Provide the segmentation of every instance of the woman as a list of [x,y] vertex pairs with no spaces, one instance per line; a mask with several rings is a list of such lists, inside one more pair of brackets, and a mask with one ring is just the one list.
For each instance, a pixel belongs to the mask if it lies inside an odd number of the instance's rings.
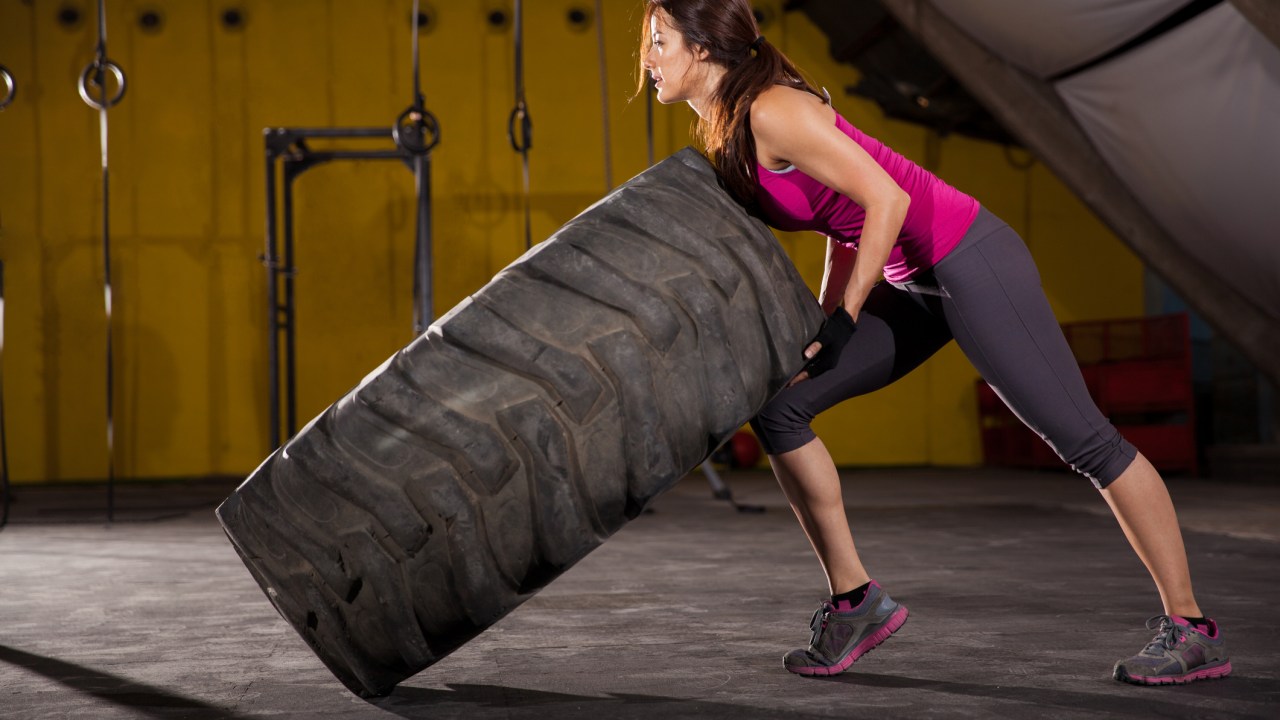
[[1165,613],[1147,622],[1158,633],[1142,652],[1113,666],[1115,679],[1140,684],[1169,684],[1225,676],[1231,669],[1222,633],[1196,604],[1175,511],[1158,471],[1098,412],[1040,287],[1038,273],[1020,237],[977,202],[854,128],[806,80],[785,56],[761,37],[748,0],[648,0],[642,32],[641,70],[652,76],[660,103],[687,102],[699,116],[698,131],[724,183],[737,200],[783,230],[811,229],[827,234],[827,262],[819,299],[828,317],[815,341],[803,350],[807,367],[752,421],[780,483],[826,573],[831,596],[813,616],[811,645],[784,656],[785,669],[803,675],[839,674],[904,624],[908,612],[870,578],[856,551],[845,514],[837,471],[827,450],[808,426],[816,414],[845,399],[870,392],[899,379],[952,339],[1014,412],[1099,489],[1158,588]]

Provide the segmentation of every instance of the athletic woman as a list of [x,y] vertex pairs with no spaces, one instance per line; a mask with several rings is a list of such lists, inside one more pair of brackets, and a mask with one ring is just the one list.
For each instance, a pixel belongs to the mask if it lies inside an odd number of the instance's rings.
[[725,185],[738,201],[782,230],[815,230],[827,236],[827,259],[819,300],[828,317],[814,342],[802,350],[807,366],[752,422],[780,483],[827,575],[831,597],[814,613],[810,645],[785,654],[785,669],[803,676],[840,673],[902,626],[909,612],[870,578],[856,551],[845,514],[839,478],[831,456],[809,426],[816,414],[846,399],[874,391],[896,381],[953,339],[1003,401],[1068,463],[1096,485],[1155,582],[1165,613],[1147,621],[1156,636],[1139,654],[1115,663],[1114,678],[1140,684],[1169,684],[1225,676],[1232,670],[1221,631],[1197,606],[1176,514],[1163,481],[1149,461],[1121,436],[1090,399],[1078,367],[1043,294],[1034,263],[1018,234],[972,199],[849,124],[782,53],[760,36],[749,0],[648,0],[642,32],[641,69],[656,81],[657,99],[664,104],[687,102],[699,116],[698,133]]

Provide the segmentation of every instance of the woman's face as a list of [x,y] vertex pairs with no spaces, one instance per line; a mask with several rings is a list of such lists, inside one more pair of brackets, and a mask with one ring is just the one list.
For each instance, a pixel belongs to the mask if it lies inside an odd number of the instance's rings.
[[699,54],[685,44],[682,34],[674,27],[670,14],[658,7],[651,16],[649,29],[651,46],[644,60],[644,66],[656,81],[657,100],[664,104],[687,101],[702,94],[699,80],[705,75],[701,71]]

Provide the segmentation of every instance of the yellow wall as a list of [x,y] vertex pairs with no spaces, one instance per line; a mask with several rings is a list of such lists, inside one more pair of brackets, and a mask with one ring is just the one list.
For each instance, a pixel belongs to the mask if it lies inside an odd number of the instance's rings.
[[[270,126],[386,126],[412,100],[407,0],[246,0],[240,3],[163,0],[108,0],[109,54],[129,72],[129,95],[110,113],[117,403],[117,472],[129,478],[248,473],[267,453],[266,276],[260,262],[264,223],[262,128]],[[105,395],[97,115],[75,95],[75,78],[94,53],[96,4],[86,0],[0,3],[0,63],[12,69],[20,86],[18,100],[0,115],[0,258],[5,266],[4,393],[11,473],[18,482],[105,476]],[[305,422],[411,338],[412,175],[395,163],[337,163],[310,171],[297,182],[299,414]],[[511,33],[489,30],[483,18],[498,0],[436,0],[434,28],[423,36],[423,82],[428,107],[440,118],[444,141],[433,154],[436,306],[441,314],[523,252],[519,161],[504,137],[513,89]],[[1040,266],[1049,298],[1062,322],[1141,313],[1141,266],[1043,166],[1017,170],[998,146],[960,138],[937,139],[921,128],[885,120],[871,103],[842,96],[856,72],[829,60],[827,38],[798,13],[777,14],[765,33],[834,94],[838,107],[857,125],[976,196],[1024,235]],[[605,192],[595,32],[571,31],[564,14],[586,0],[538,0],[527,8],[527,92],[536,130],[531,169],[534,238],[544,238]],[[971,367],[952,346],[902,383],[829,412],[817,425],[841,464],[972,464],[979,460]],[[605,2],[615,184],[645,166],[644,102],[629,103],[639,2]],[[657,157],[688,145],[689,109],[657,107]],[[809,234],[783,236],[783,243],[815,287],[821,273],[822,239]],[[246,10],[247,28],[230,32],[217,21],[222,9],[235,3]],[[143,9],[161,9],[166,23],[159,33],[142,32],[135,19]],[[84,19],[70,31],[55,21],[63,4],[80,6]]]

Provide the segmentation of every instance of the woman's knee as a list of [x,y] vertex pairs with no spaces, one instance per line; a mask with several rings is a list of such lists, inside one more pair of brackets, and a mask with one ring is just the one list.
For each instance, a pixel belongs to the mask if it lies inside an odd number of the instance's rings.
[[792,398],[790,391],[783,391],[762,409],[750,422],[752,428],[766,453],[770,455],[776,455],[799,448],[811,441],[815,436],[810,426],[814,416]]
[[1109,423],[1105,428],[1088,432],[1066,441],[1045,438],[1059,456],[1074,470],[1087,478],[1099,489],[1105,488],[1125,471],[1137,456],[1137,450]]

